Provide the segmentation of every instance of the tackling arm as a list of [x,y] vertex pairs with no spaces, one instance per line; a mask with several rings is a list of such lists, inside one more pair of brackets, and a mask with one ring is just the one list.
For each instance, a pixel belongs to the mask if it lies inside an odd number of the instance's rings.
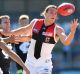
[[[25,65],[21,59],[13,50],[9,49],[5,43],[1,42],[0,43],[0,48],[4,50],[12,59],[22,66],[22,67],[25,71],[29,72]],[[29,73],[28,72],[28,74],[29,74]]]

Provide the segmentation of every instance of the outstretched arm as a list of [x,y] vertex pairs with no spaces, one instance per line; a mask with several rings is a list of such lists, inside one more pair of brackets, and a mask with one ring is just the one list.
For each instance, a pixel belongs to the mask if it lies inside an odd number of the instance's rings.
[[29,71],[21,59],[13,50],[9,49],[5,43],[1,42],[0,43],[0,48],[4,50],[12,59],[22,66],[22,68],[27,72],[25,73],[29,74]]
[[29,36],[15,36],[15,37],[14,39],[15,43],[23,42],[27,42],[31,41],[32,36],[31,35]]
[[78,25],[78,19],[74,19],[71,23],[71,31],[68,36],[66,36],[63,29],[59,27],[56,28],[56,32],[58,35],[61,41],[64,45],[69,45],[73,39],[76,31],[76,29]]
[[32,26],[30,25],[23,27],[13,30],[10,32],[0,32],[2,35],[9,36],[13,35],[18,36],[22,34],[25,34],[26,32],[26,34],[30,32],[31,32],[32,28]]
[[28,36],[24,35],[26,36],[13,36],[5,38],[1,38],[1,40],[2,40],[6,43],[16,43],[14,44],[21,42],[26,42],[30,41],[32,36],[30,36],[32,35]]
[[4,32],[0,32],[2,34],[6,36],[10,36],[13,35],[18,36],[22,34],[27,34],[31,33],[33,25],[34,25],[35,21],[35,20],[36,19],[32,20],[30,24],[26,26],[22,27],[19,28],[11,31],[12,32],[6,32],[8,33]]

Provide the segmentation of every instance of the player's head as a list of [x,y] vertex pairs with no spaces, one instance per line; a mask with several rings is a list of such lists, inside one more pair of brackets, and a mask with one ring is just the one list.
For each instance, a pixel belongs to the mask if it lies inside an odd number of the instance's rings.
[[10,17],[7,15],[3,15],[1,16],[0,16],[2,28],[7,31],[10,31]]
[[41,14],[43,16],[46,18],[51,19],[56,19],[57,17],[57,6],[53,5],[48,5]]
[[27,26],[25,25],[29,24],[29,16],[27,15],[21,15],[19,18],[19,24],[22,26]]

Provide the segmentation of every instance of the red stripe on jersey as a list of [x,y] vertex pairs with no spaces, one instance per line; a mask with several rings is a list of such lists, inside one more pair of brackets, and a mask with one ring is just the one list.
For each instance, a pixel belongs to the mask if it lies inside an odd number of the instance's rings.
[[35,24],[33,28],[37,28],[35,29],[40,30],[43,24],[43,19],[39,19]]

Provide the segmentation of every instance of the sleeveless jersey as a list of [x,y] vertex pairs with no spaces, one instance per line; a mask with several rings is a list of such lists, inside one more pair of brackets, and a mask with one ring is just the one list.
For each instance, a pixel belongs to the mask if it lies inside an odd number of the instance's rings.
[[51,58],[51,52],[55,44],[56,43],[54,39],[54,35],[55,23],[52,24],[48,26],[45,26],[44,21],[43,19],[38,19],[34,25],[33,29],[32,30],[32,35],[31,44],[29,48],[28,55],[29,59],[30,58],[38,59],[42,57],[43,58]]

